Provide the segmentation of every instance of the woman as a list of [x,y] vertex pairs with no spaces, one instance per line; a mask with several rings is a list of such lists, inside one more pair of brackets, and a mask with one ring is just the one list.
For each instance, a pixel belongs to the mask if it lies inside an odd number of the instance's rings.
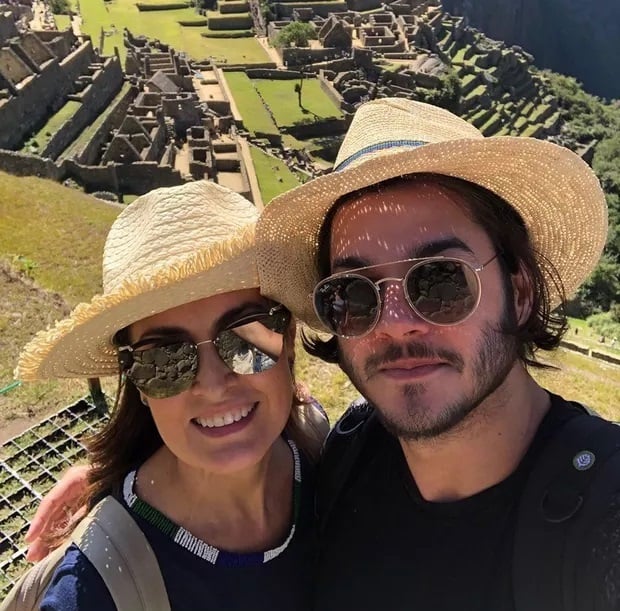
[[[38,334],[22,353],[16,374],[23,380],[56,377],[93,377],[120,372],[124,383],[110,421],[91,443],[86,502],[88,510],[108,494],[116,498],[139,527],[154,551],[172,609],[303,609],[308,606],[313,556],[311,459],[319,449],[320,435],[303,416],[303,406],[296,400],[292,372],[294,326],[286,309],[259,296],[253,240],[257,209],[245,199],[212,182],[198,182],[155,191],[137,199],[118,216],[106,240],[103,263],[104,291],[88,304],[82,304],[53,330]],[[117,608],[102,579],[82,551],[72,544],[55,573],[41,606],[45,610],[111,610]]]

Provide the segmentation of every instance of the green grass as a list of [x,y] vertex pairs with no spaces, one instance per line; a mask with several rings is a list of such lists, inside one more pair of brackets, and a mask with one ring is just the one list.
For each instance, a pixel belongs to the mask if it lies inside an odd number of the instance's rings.
[[[14,262],[28,271],[36,283],[46,289],[60,292],[71,306],[101,291],[101,255],[105,237],[113,220],[117,215],[119,210],[76,190],[64,187],[55,182],[31,177],[16,177],[0,172],[0,258]],[[33,222],[34,218],[43,222]]]
[[116,46],[124,60],[126,53],[122,38],[123,27],[127,27],[135,36],[141,34],[151,38],[156,38],[172,46],[178,51],[183,51],[196,60],[201,60],[212,56],[218,61],[231,64],[244,63],[260,63],[269,61],[268,55],[254,38],[228,40],[226,39],[206,38],[201,35],[208,28],[194,27],[184,27],[178,24],[178,20],[194,20],[198,16],[193,8],[159,11],[139,11],[132,0],[80,0],[80,8],[83,19],[82,31],[92,36],[93,44],[98,47],[102,28],[111,35],[104,37],[103,54],[112,55]]
[[258,180],[262,198],[265,205],[276,196],[292,188],[300,185],[300,181],[294,173],[289,170],[285,163],[280,160],[265,153],[260,149],[250,144],[250,150]]
[[55,14],[54,19],[58,30],[63,31],[70,28],[71,23],[71,19],[69,15],[59,14]]
[[277,80],[255,79],[255,84],[274,115],[276,122],[280,127],[291,126],[297,122],[342,116],[340,110],[324,92],[321,88],[318,79],[304,79],[301,99],[303,110],[298,103],[298,97],[294,86],[300,82],[296,80]]
[[66,121],[72,117],[81,105],[79,101],[69,100],[53,115],[49,118],[45,125],[25,143],[21,150],[30,151],[38,152],[42,151]]
[[244,126],[253,134],[259,133],[274,134],[278,134],[279,130],[272,120],[270,116],[257,93],[253,87],[251,81],[244,72],[225,72],[224,75],[231,91],[238,109],[243,119]]

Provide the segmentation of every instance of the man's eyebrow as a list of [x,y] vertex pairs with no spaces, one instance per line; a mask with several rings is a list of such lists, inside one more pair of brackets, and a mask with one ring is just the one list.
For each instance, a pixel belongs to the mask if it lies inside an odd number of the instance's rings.
[[455,249],[465,251],[473,255],[474,253],[470,247],[458,237],[454,236],[450,236],[424,244],[409,251],[409,258],[429,257],[438,255],[447,250]]
[[[456,249],[465,251],[473,255],[472,249],[464,242],[455,236],[451,236],[423,244],[423,245],[410,249],[404,259],[411,259],[436,256],[447,250]],[[332,264],[332,273],[339,271],[350,270],[375,265],[375,262],[363,257],[354,255],[335,258]]]

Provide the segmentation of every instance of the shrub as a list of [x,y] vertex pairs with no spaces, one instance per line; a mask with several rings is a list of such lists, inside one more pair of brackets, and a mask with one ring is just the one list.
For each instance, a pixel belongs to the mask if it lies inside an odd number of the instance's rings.
[[595,314],[587,318],[587,324],[598,334],[607,338],[620,338],[620,322],[614,322],[612,312],[604,312],[606,313]]
[[279,33],[275,41],[276,46],[281,47],[289,47],[293,43],[298,47],[307,47],[309,40],[318,38],[315,27],[309,23],[298,22],[296,21],[291,23],[283,28]]

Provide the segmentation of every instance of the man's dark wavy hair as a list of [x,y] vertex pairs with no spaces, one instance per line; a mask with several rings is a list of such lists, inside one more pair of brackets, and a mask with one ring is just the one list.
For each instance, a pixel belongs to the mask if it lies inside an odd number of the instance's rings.
[[[562,307],[552,311],[551,304],[552,289],[559,294],[563,304],[565,296],[561,279],[553,264],[533,248],[525,223],[519,213],[502,198],[485,188],[461,179],[442,175],[424,173],[394,178],[346,195],[337,200],[328,213],[319,233],[318,266],[321,279],[330,275],[330,236],[333,219],[337,211],[341,206],[366,194],[378,192],[385,187],[397,184],[433,184],[466,202],[466,214],[487,233],[499,258],[504,280],[504,288],[508,295],[512,295],[511,275],[522,269],[531,287],[531,314],[524,322],[507,332],[516,337],[518,346],[518,357],[528,366],[541,368],[548,367],[535,359],[538,349],[551,350],[557,348],[567,329],[567,319]],[[302,333],[303,346],[308,353],[328,362],[335,363],[339,361],[337,338],[322,339],[314,333]],[[548,285],[547,277],[553,286]]]

